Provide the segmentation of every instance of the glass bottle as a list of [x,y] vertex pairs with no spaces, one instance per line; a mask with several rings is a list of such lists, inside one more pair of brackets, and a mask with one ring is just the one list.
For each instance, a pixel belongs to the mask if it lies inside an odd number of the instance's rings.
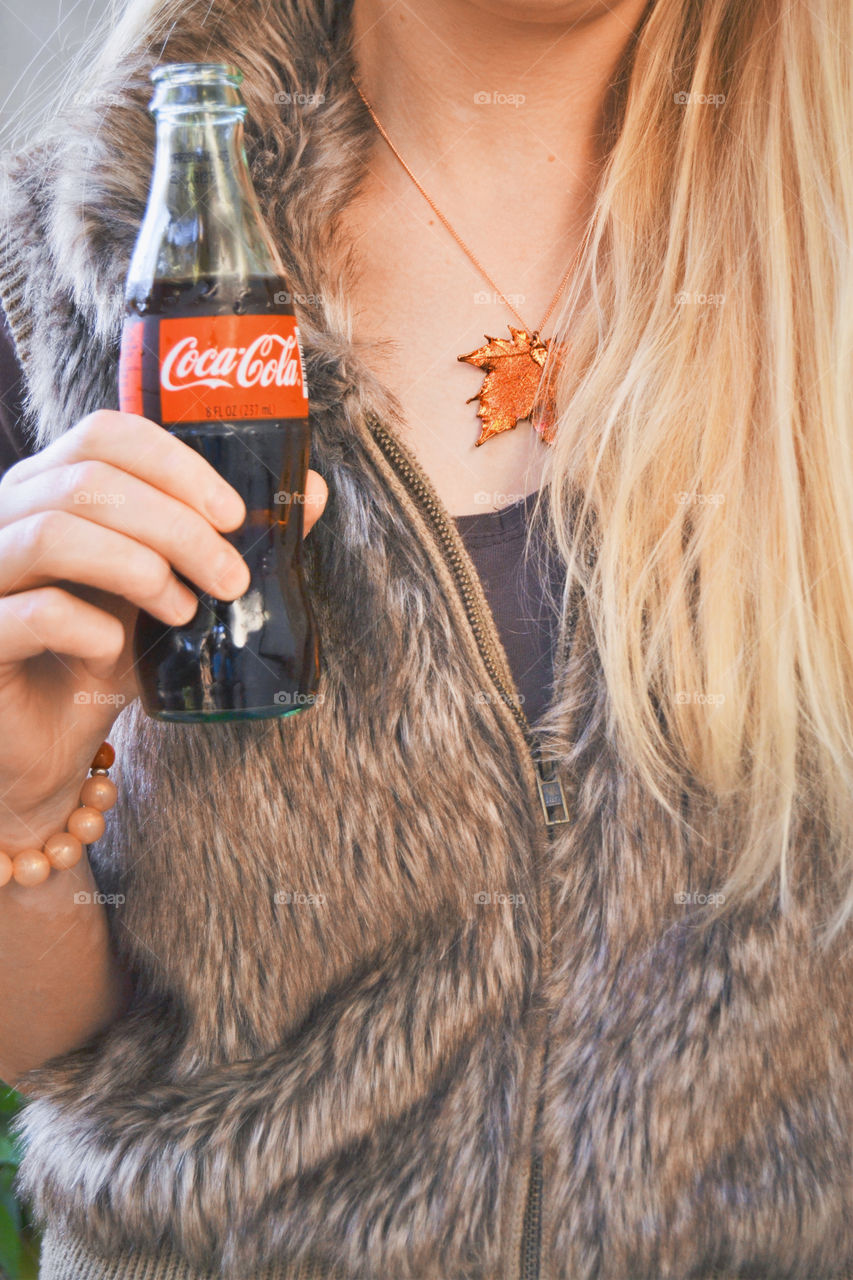
[[220,601],[187,583],[200,602],[191,623],[173,628],[140,610],[133,641],[145,711],[159,719],[194,722],[263,718],[296,712],[314,703],[319,679],[320,645],[301,564],[305,482],[310,450],[309,406],[298,327],[279,254],[261,216],[243,145],[242,73],[230,64],[162,64],[150,72],[155,91],[149,106],[156,120],[156,148],[148,201],[127,276],[119,374],[120,410],[149,417],[203,456],[243,497],[248,515],[240,529],[225,535],[247,561],[251,572],[250,588],[236,601]]

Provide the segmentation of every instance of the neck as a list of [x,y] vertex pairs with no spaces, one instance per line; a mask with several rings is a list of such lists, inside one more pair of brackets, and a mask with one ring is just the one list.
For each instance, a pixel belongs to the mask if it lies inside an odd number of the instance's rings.
[[[517,0],[419,0],[416,7],[397,0],[353,0],[353,44],[358,82],[400,153],[438,203],[446,192],[452,209],[464,208],[457,193],[472,190],[485,200],[500,195],[500,207],[538,205],[560,205],[581,214],[587,207],[602,156],[602,111],[608,85],[648,0]],[[383,174],[395,190],[408,180],[391,154],[382,157]]]

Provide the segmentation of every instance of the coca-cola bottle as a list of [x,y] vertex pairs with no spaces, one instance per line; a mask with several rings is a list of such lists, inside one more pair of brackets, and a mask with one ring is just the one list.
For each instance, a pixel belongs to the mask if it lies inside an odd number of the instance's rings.
[[152,419],[200,453],[243,497],[248,515],[240,529],[226,536],[249,564],[252,579],[245,595],[229,603],[201,593],[195,618],[186,626],[170,627],[141,610],[133,640],[145,711],[161,719],[196,722],[257,718],[290,713],[313,704],[319,679],[320,647],[301,567],[304,489],[310,449],[309,408],[298,329],[280,257],[261,217],[243,146],[242,73],[232,65],[176,63],[157,66],[150,74],[155,90],[149,107],[156,119],[156,149],[149,198],[128,272],[119,371],[119,408]]

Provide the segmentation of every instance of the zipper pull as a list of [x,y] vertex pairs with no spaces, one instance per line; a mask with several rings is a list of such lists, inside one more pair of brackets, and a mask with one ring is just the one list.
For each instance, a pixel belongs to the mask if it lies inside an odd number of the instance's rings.
[[546,824],[550,826],[568,822],[569,818],[568,806],[562,782],[553,761],[546,762],[536,756],[535,761],[538,792]]

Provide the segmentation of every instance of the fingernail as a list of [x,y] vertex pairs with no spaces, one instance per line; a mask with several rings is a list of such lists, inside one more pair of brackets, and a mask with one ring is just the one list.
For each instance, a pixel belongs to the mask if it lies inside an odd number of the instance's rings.
[[233,555],[227,553],[219,560],[214,571],[215,593],[223,592],[228,596],[242,594],[247,590],[250,578],[247,565],[242,558],[235,559]]
[[198,607],[198,601],[194,594],[180,584],[176,584],[171,593],[170,605],[173,616],[178,624],[186,624],[194,617]]
[[245,512],[244,504],[238,493],[230,485],[222,484],[216,486],[208,495],[206,506],[212,520],[216,523],[233,524],[244,518]]

